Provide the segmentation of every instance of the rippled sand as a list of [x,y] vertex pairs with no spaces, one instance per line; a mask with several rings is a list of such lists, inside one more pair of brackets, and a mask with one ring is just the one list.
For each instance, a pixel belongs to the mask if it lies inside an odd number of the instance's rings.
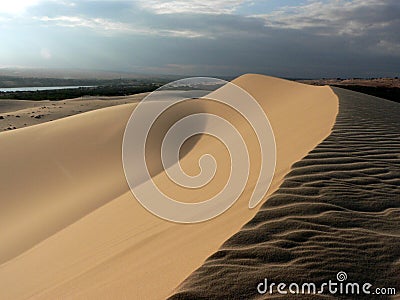
[[[207,104],[202,107],[196,100],[172,113],[166,114],[166,124],[171,124],[191,113],[201,111],[215,112],[233,122],[246,141],[252,161],[251,173],[244,191],[233,206],[217,218],[199,224],[179,224],[166,221],[151,214],[135,199],[126,182],[122,165],[122,140],[127,122],[136,105],[134,98],[119,99],[135,102],[76,114],[83,103],[73,100],[63,109],[44,108],[47,115],[40,119],[29,117],[35,110],[28,110],[18,118],[7,109],[9,116],[4,121],[27,118],[38,120],[39,124],[0,133],[0,169],[7,172],[0,172],[0,299],[162,299],[168,297],[181,282],[195,270],[230,237],[256,215],[258,207],[249,211],[248,206],[257,178],[260,159],[256,139],[251,139],[251,129],[248,123],[236,113]],[[277,156],[276,170],[268,196],[277,189],[294,163],[300,160],[330,134],[338,109],[338,99],[329,87],[315,87],[261,75],[248,74],[235,79],[235,83],[253,95],[267,115],[273,128],[276,142]],[[159,173],[160,161],[158,147],[149,147],[149,158],[158,171],[154,175],[155,180],[179,201],[196,202],[219,192],[225,185],[225,180],[231,169],[225,149],[217,139],[202,135],[180,161],[188,174],[196,175],[199,171],[199,158],[205,154],[213,154],[219,165],[215,179],[205,189],[193,190],[171,185],[164,172]],[[101,104],[97,100],[94,105],[82,106],[87,111]],[[154,135],[156,146],[162,132]],[[75,115],[55,120],[71,113]]]
[[[400,286],[400,104],[334,87],[334,92],[339,96],[339,113],[331,135],[303,159],[295,164],[281,186],[268,200],[253,219],[223,244],[219,250],[181,284],[171,299],[247,299],[270,298],[268,294],[261,296],[255,288],[266,278],[271,282],[297,283],[312,282],[319,284],[335,279],[339,271],[347,272],[349,282],[370,283],[375,287],[395,287],[399,294]],[[332,297],[332,295],[306,296],[286,296],[275,293],[272,298],[308,299]],[[368,299],[388,299],[389,296],[372,295]],[[341,296],[352,300],[355,296]]]

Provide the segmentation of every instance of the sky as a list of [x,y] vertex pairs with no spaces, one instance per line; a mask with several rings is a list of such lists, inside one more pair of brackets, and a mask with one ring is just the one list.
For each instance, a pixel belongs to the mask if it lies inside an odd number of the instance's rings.
[[400,0],[308,0],[304,1],[282,0],[166,0],[97,1],[57,0],[12,0],[0,2],[0,67],[78,68],[88,70],[101,70],[156,74],[233,76],[245,73],[260,73],[274,76],[296,78],[349,77],[400,77]]

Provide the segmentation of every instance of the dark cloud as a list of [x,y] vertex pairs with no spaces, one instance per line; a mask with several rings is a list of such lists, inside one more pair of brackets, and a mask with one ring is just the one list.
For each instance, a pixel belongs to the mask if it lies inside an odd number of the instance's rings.
[[[38,45],[33,48],[38,54],[43,44],[51,53],[51,59],[35,61],[34,55],[25,55],[24,60],[59,67],[65,66],[130,71],[142,71],[185,74],[190,75],[235,75],[246,72],[256,72],[288,77],[389,76],[398,76],[400,68],[400,2],[393,0],[354,0],[350,1],[310,1],[302,6],[281,8],[272,12],[265,13],[255,11],[251,16],[242,14],[238,11],[225,12],[222,5],[220,13],[198,13],[187,10],[177,13],[160,14],[159,8],[153,10],[139,1],[77,1],[74,6],[62,1],[43,2],[29,11],[32,20],[12,30],[14,37],[21,38],[31,32],[30,40],[35,40]],[[17,42],[10,39],[10,50]],[[243,1],[232,0],[239,6]]]

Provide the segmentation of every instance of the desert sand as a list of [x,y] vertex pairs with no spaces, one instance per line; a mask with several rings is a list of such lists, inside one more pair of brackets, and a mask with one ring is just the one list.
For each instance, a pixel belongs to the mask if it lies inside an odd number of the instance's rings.
[[[122,139],[127,121],[136,104],[130,103],[91,111],[23,128],[0,133],[0,191],[0,299],[57,299],[61,298],[88,299],[162,299],[175,293],[177,287],[230,237],[255,216],[260,206],[252,210],[248,210],[248,202],[256,177],[251,175],[244,192],[236,203],[227,212],[212,220],[197,224],[185,225],[168,222],[151,214],[138,203],[129,190],[124,175],[121,158]],[[330,87],[316,87],[265,76],[248,74],[233,81],[254,96],[266,113],[274,130],[277,147],[277,162],[275,175],[265,203],[285,205],[275,198],[267,199],[277,190],[292,167],[330,135],[338,112],[338,98]],[[188,173],[196,174],[198,170],[197,160],[202,154],[211,153],[219,160],[224,160],[224,152],[219,142],[205,135],[200,137],[180,160]],[[216,194],[228,170],[228,164],[220,164],[215,184],[203,192],[186,191],[169,185],[163,172],[154,174],[155,180],[183,201],[195,202],[200,194]],[[245,122],[228,112],[218,111],[222,116],[229,118],[244,135],[249,131]],[[33,107],[4,112],[10,115],[29,113]],[[194,102],[192,107],[182,108],[181,116],[199,108]],[[252,163],[257,166],[257,156],[255,152]],[[205,110],[214,110],[213,105],[207,104]],[[308,186],[301,186],[301,190],[308,191]]]
[[0,100],[0,132],[18,129],[59,119],[89,111],[112,106],[130,103],[136,103],[148,94],[144,93],[131,96],[121,97],[82,97],[74,99],[70,99],[61,101],[50,101],[46,100],[42,101],[16,100]]
[[[386,100],[338,88],[333,88],[339,99],[339,113],[331,134],[303,159],[295,164],[281,186],[262,206],[254,218],[232,237],[181,285],[171,299],[258,299],[257,285],[266,278],[271,283],[314,283],[318,286],[330,280],[335,282],[337,273],[345,271],[348,283],[372,283],[370,292],[374,293],[376,288],[395,288],[398,294],[400,283],[400,205],[399,201],[400,191],[400,105]],[[277,299],[399,299],[392,295],[340,295],[291,295],[277,294],[276,289],[273,296],[267,294],[262,297]]]

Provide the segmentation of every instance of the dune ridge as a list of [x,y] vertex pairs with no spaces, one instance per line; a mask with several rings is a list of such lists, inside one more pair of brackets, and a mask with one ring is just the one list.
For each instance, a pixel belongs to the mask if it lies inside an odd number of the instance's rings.
[[[218,218],[204,223],[184,225],[167,222],[150,214],[134,199],[127,186],[123,173],[121,158],[121,149],[124,126],[136,104],[128,104],[94,111],[26,128],[0,134],[0,167],[10,171],[1,174],[0,183],[2,194],[0,205],[1,239],[0,258],[3,263],[0,267],[0,298],[8,299],[105,298],[120,298],[155,299],[164,298],[226,240],[255,215],[257,209],[249,210],[247,204],[254,182],[250,180],[243,194],[234,206]],[[277,189],[293,163],[299,160],[328,136],[334,123],[338,107],[337,97],[329,87],[314,87],[265,76],[251,74],[240,77],[234,81],[257,99],[267,115],[274,130],[278,154],[276,172],[268,195]],[[196,172],[197,165],[193,163],[200,155],[220,148],[218,142],[203,135],[182,159],[182,165],[196,165],[188,168],[188,172]],[[178,194],[193,201],[193,191]],[[161,172],[154,177],[162,184],[165,180]],[[244,126],[239,119],[237,126]],[[178,193],[172,187],[169,192]],[[221,173],[226,173],[222,167]]]
[[[371,283],[374,287],[395,288],[399,293],[400,283],[400,140],[400,104],[334,87],[334,91],[339,97],[339,112],[332,133],[303,159],[295,164],[281,186],[267,201],[253,219],[237,233],[225,242],[219,250],[207,259],[205,263],[183,282],[171,299],[248,299],[271,298],[288,299],[289,295],[269,294],[261,296],[257,291],[256,286],[266,278],[271,282],[297,283],[312,282],[318,285],[336,279],[336,274],[341,271],[347,272],[348,282]],[[324,299],[328,298],[359,299],[391,299],[389,295],[325,295],[290,295],[298,299]]]

